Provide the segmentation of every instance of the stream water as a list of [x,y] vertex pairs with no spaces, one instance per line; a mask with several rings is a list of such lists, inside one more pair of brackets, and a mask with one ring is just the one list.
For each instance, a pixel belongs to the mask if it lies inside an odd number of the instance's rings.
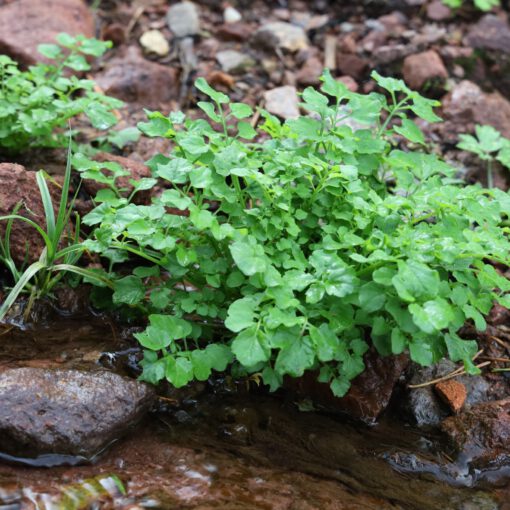
[[[368,427],[313,411],[308,402],[299,402],[287,397],[273,397],[247,389],[245,384],[234,386],[223,382],[199,386],[177,395],[168,392],[160,401],[158,410],[92,462],[50,468],[23,466],[6,457],[0,462],[0,510],[26,509],[59,510],[123,508],[278,510],[384,510],[388,509],[431,510],[510,510],[510,487],[504,472],[494,476],[472,473],[460,464],[453,464],[437,446],[439,439],[406,426],[395,417],[386,417],[376,426]],[[33,329],[6,328],[1,332],[0,369],[18,366],[66,367],[94,369],[101,365],[127,371],[135,360],[136,350],[128,340],[129,332],[122,333],[102,318],[88,319],[80,322],[63,320]]]

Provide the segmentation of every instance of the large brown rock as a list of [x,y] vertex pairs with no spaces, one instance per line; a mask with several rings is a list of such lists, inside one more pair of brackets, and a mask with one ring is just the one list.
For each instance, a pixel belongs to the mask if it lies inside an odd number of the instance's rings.
[[354,379],[347,394],[341,398],[335,397],[328,384],[317,382],[317,373],[308,372],[301,378],[293,380],[286,380],[286,386],[296,391],[300,396],[309,398],[314,402],[329,411],[344,413],[355,419],[368,423],[374,423],[388,405],[397,382],[409,363],[407,355],[382,357],[374,352],[369,352],[364,359],[366,368],[364,372]]
[[413,89],[419,90],[425,85],[437,80],[443,81],[448,77],[448,73],[440,56],[434,50],[431,50],[408,56],[404,60],[402,72],[405,82]]
[[176,69],[146,60],[137,48],[130,46],[125,55],[114,58],[107,63],[105,70],[95,76],[96,82],[105,94],[116,97],[130,103],[136,103],[149,108],[159,108],[161,104],[167,103],[178,96],[178,82]]
[[73,35],[83,34],[87,37],[94,37],[95,27],[93,17],[89,9],[82,0],[15,0],[0,7],[0,54],[7,54],[25,65],[31,65],[44,58],[37,51],[37,46],[42,43],[54,43],[56,35],[63,32]]
[[[36,179],[36,173],[28,171],[21,165],[10,163],[0,163],[0,216],[11,214],[18,203],[23,204],[17,213],[26,217],[45,228],[45,217],[43,205]],[[17,264],[21,264],[25,259],[30,263],[38,259],[45,245],[43,240],[34,228],[22,221],[16,220],[13,224],[10,239],[11,256]],[[54,205],[58,206],[60,198],[59,188],[51,183],[51,181],[47,181]],[[0,225],[0,237],[5,235],[6,221],[1,220]]]
[[476,405],[455,416],[451,416],[442,422],[441,429],[447,436],[452,446],[457,453],[462,453],[469,457],[480,468],[497,461],[500,456],[510,456],[510,398]]
[[474,124],[487,124],[492,126],[501,132],[505,137],[510,138],[510,102],[506,99],[498,92],[488,93],[484,93],[476,83],[465,80],[454,87],[443,100],[443,112],[445,120],[448,121],[444,126],[444,131],[447,136],[459,132],[468,132],[473,130]]
[[141,418],[152,404],[154,393],[150,386],[106,371],[86,372],[75,370],[32,368],[17,368],[8,370],[0,374],[0,399],[2,406],[0,417],[0,449],[2,453],[32,458],[44,454],[74,455],[88,458],[99,452]]

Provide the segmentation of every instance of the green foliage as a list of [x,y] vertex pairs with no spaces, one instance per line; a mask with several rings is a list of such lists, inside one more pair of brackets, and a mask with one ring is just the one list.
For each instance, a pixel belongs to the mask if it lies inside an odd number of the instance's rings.
[[458,148],[474,153],[482,160],[487,162],[487,180],[489,189],[493,187],[493,162],[498,161],[505,166],[510,169],[510,141],[502,136],[500,132],[488,125],[481,126],[477,125],[475,128],[476,137],[471,135],[463,134],[459,136],[460,140]]
[[[477,373],[472,361],[477,343],[461,339],[456,333],[466,320],[472,320],[479,330],[486,328],[484,318],[494,301],[507,302],[510,283],[486,261],[508,263],[509,243],[501,221],[510,214],[510,197],[505,193],[476,186],[463,187],[453,177],[455,171],[432,154],[396,148],[396,132],[412,144],[425,145],[424,136],[408,114],[433,122],[439,120],[432,109],[439,104],[410,90],[401,80],[372,75],[389,96],[354,94],[325,72],[320,91],[308,88],[302,93],[302,107],[311,114],[283,123],[262,109],[262,141],[254,143],[255,131],[247,120],[253,113],[249,106],[233,102],[199,78],[195,86],[211,100],[198,104],[220,131],[204,120],[187,120],[182,113],[147,112],[148,120],[137,127],[147,136],[169,138],[176,146],[169,156],[158,154],[148,162],[155,179],[146,181],[142,187],[162,186],[150,205],[135,205],[115,190],[116,177],[95,175],[111,187],[97,196],[97,206],[83,221],[96,229],[85,246],[110,260],[114,303],[140,307],[150,314],[148,329],[136,336],[145,349],[143,378],[153,383],[165,378],[176,386],[207,378],[213,370],[223,370],[230,364],[237,374],[259,373],[272,390],[279,387],[285,374],[296,378],[308,370],[316,370],[320,381],[329,382],[335,395],[344,395],[352,379],[364,370],[363,354],[373,345],[381,355],[408,351],[413,360],[426,366],[444,357],[463,362],[470,373]],[[82,156],[75,158],[75,166],[93,178],[93,163]],[[129,258],[132,274],[117,272]]]
[[100,130],[108,129],[116,123],[116,118],[111,110],[122,105],[121,101],[94,91],[94,82],[71,74],[86,71],[91,68],[86,58],[100,56],[110,47],[110,43],[92,39],[87,39],[82,36],[73,37],[66,34],[58,34],[57,39],[58,44],[43,44],[38,47],[42,55],[51,60],[51,64],[39,63],[25,71],[20,70],[17,63],[5,55],[0,55],[0,147],[12,152],[18,152],[30,146],[65,146],[66,139],[62,132],[69,120],[81,114],[85,115],[94,127]]
[[[30,298],[26,311],[27,315],[34,301],[49,294],[61,279],[63,274],[68,272],[77,274],[88,279],[98,285],[111,285],[108,280],[92,271],[80,267],[76,264],[85,248],[80,242],[80,221],[77,215],[74,234],[71,225],[71,218],[73,202],[68,200],[71,175],[71,161],[70,153],[62,187],[60,203],[55,207],[46,181],[47,175],[42,171],[37,172],[37,181],[45,213],[46,225],[39,225],[30,218],[18,214],[21,204],[16,207],[12,214],[0,217],[0,221],[6,221],[6,227],[4,237],[0,239],[0,261],[9,269],[15,284],[0,308],[0,321],[4,319],[5,315],[21,293],[27,289],[30,293]],[[14,220],[23,222],[36,230],[43,240],[45,247],[40,256],[39,260],[24,268],[17,267],[11,255],[10,236]]]
[[[500,5],[500,0],[473,0],[475,7],[483,11],[489,11],[496,7]],[[462,7],[466,0],[442,0],[443,3],[449,7],[455,9]]]

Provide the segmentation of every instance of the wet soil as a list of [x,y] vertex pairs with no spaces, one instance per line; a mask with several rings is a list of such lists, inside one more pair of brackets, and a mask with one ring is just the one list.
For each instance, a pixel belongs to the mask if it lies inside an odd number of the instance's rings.
[[[0,509],[98,508],[227,509],[350,510],[403,509],[418,510],[441,509],[462,510],[505,509],[510,491],[507,473],[477,473],[465,465],[452,463],[443,451],[440,438],[407,427],[394,416],[387,416],[376,426],[368,427],[316,412],[306,401],[297,401],[284,395],[270,396],[262,394],[245,383],[236,386],[216,381],[194,391],[174,395],[164,392],[157,409],[129,436],[118,441],[101,457],[83,465],[46,468],[26,467],[5,462],[0,465]],[[35,329],[4,329],[0,355],[0,368],[37,364],[89,369],[105,364],[129,372],[130,356],[136,356],[136,350],[126,338],[128,334],[112,327],[105,318],[97,317],[82,321],[67,319]],[[115,492],[97,492],[82,500],[65,496],[81,482],[90,489],[92,479],[110,480],[114,474],[126,488],[126,495]]]

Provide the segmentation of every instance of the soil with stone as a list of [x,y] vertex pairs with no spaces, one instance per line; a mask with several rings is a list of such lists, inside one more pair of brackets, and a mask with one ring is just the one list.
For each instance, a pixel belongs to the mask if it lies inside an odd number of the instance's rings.
[[[366,372],[356,379],[347,397],[338,400],[312,376],[289,382],[283,392],[272,399],[250,382],[211,381],[177,392],[163,385],[155,390],[135,381],[140,353],[130,327],[120,327],[112,318],[93,314],[82,291],[59,290],[53,302],[35,309],[28,324],[22,320],[23,302],[0,332],[0,508],[50,508],[48,501],[59,504],[71,486],[101,477],[103,488],[115,473],[128,490],[124,496],[117,489],[96,491],[80,508],[312,509],[510,509],[510,373],[491,370],[510,368],[510,311],[495,306],[488,318],[488,330],[482,335],[465,328],[464,337],[478,339],[483,359],[492,360],[481,376],[454,375],[457,366],[446,361],[429,368],[416,367],[404,356],[381,359],[369,352]],[[376,90],[370,71],[402,78],[413,88],[442,102],[440,113],[445,122],[420,126],[432,140],[432,146],[469,182],[484,182],[485,172],[476,158],[455,148],[460,133],[472,132],[476,124],[490,124],[510,139],[510,15],[507,1],[487,15],[467,5],[454,13],[439,0],[342,1],[315,0],[170,2],[158,0],[88,2],[81,0],[0,0],[0,50],[27,66],[39,60],[36,48],[62,31],[113,40],[113,49],[93,66],[90,76],[102,91],[127,102],[117,113],[121,129],[144,119],[143,107],[167,113],[178,108],[193,118],[204,116],[195,103],[202,98],[192,83],[201,76],[235,100],[262,107],[284,120],[300,115],[299,94],[306,86],[317,86],[324,66],[351,90],[366,93]],[[30,151],[15,159],[0,152],[0,215],[7,214],[21,200],[20,213],[44,222],[34,171],[44,167],[58,181],[65,168],[65,154],[57,150]],[[168,141],[142,138],[111,154],[99,153],[97,161],[117,161],[136,179],[151,175],[144,163],[155,154],[171,150]],[[36,260],[44,247],[40,239],[17,222],[12,230],[13,256],[18,263]],[[90,209],[98,184],[84,181],[75,207],[82,215]],[[510,184],[508,171],[495,167],[495,185],[506,191]],[[80,136],[86,141],[99,134],[85,126]],[[150,194],[138,193],[138,203],[150,203]],[[49,186],[53,196],[58,198],[58,185]]]

